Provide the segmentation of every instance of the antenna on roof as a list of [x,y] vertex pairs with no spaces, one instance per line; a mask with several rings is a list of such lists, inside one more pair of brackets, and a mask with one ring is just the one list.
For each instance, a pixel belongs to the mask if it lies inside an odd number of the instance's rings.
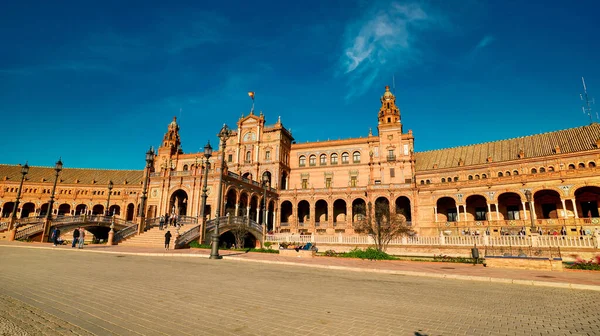
[[395,74],[393,74],[392,92],[395,96],[396,93],[395,92]]
[[[588,96],[587,89],[584,77],[582,77],[582,82],[584,90],[584,94],[580,94],[580,98],[583,102],[583,104],[582,109],[583,113],[588,115],[590,119],[590,123],[593,123],[592,109],[590,105],[595,104],[595,99],[593,98],[590,99]],[[596,113],[596,119],[600,119],[597,112]]]

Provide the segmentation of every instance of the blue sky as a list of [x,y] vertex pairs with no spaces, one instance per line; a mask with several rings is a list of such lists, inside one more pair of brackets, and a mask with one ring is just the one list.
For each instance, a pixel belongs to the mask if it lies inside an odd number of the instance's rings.
[[173,116],[179,117],[184,152],[199,152],[209,138],[216,144],[216,134],[224,122],[233,127],[241,115],[248,113],[252,104],[246,92],[256,91],[256,111],[263,111],[270,125],[279,117],[299,142],[366,136],[370,126],[375,132],[380,96],[395,76],[395,90],[405,130],[414,130],[416,151],[421,151],[484,142],[579,126],[588,124],[590,119],[581,112],[581,76],[585,76],[590,94],[600,98],[599,2],[593,1],[374,1],[358,0],[254,1],[156,1],[13,1],[4,3],[0,12],[0,111],[3,139],[0,143],[3,164],[24,163],[49,166],[61,155],[66,167],[143,169],[145,150],[159,144]]

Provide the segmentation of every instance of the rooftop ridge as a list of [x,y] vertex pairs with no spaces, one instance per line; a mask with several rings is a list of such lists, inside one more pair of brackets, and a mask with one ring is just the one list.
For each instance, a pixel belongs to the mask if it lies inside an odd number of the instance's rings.
[[[90,168],[68,167],[64,167],[63,170],[86,170],[107,171],[121,171],[140,172],[144,170],[142,169],[137,170],[131,169],[120,169],[98,168]],[[17,164],[16,165],[8,164],[0,164],[0,167],[21,167],[21,165]],[[29,165],[30,168],[43,168],[54,169],[54,166],[50,167],[51,166],[33,166]]]
[[593,122],[592,124],[575,127],[545,132],[541,133],[537,133],[528,135],[502,139],[484,142],[476,143],[465,145],[461,145],[452,147],[448,147],[423,151],[419,151],[414,153],[429,153],[439,151],[454,149],[479,145],[488,144],[519,139],[523,139],[532,137],[537,136],[555,133],[571,130],[581,129],[588,128],[594,126],[598,127],[599,123]]

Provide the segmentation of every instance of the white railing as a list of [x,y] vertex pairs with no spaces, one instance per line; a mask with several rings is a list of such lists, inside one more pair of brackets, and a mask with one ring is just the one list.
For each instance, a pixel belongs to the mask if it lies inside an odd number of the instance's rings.
[[[425,245],[434,246],[438,245],[453,246],[507,246],[560,247],[593,248],[600,248],[600,235],[596,236],[587,235],[582,236],[487,236],[444,236],[404,237],[396,238],[390,241],[389,246],[410,245]],[[289,242],[306,243],[310,242],[323,244],[358,245],[371,245],[375,243],[370,236],[360,235],[362,236],[328,235],[305,235],[278,233],[265,236],[266,241],[275,243],[284,242]]]
[[4,231],[8,229],[9,222],[4,222],[0,223],[0,232]]

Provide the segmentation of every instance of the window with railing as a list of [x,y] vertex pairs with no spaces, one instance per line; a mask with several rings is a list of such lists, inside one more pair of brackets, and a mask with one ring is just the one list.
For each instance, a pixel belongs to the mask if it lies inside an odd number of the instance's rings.
[[245,163],[251,163],[251,155],[252,155],[251,151],[247,151],[245,157]]
[[325,183],[326,188],[331,188],[332,186],[332,178],[326,178]]
[[270,151],[266,151],[265,154],[265,160],[268,161],[271,159],[271,153]]
[[448,209],[447,212],[447,221],[450,222],[456,222],[458,217],[457,210],[456,208],[452,209]]
[[302,179],[301,184],[301,188],[304,189],[308,189],[308,179]]
[[233,156],[234,155],[230,154],[228,156],[228,161],[230,164],[233,160]]
[[331,154],[330,159],[330,163],[333,164],[337,164],[338,162],[338,155],[336,153],[332,153],[334,154]]
[[349,154],[347,152],[343,152],[345,153],[342,153],[342,164],[348,164],[349,162]]
[[350,186],[352,187],[356,187],[357,185],[357,177],[355,176],[351,176],[350,182]]

